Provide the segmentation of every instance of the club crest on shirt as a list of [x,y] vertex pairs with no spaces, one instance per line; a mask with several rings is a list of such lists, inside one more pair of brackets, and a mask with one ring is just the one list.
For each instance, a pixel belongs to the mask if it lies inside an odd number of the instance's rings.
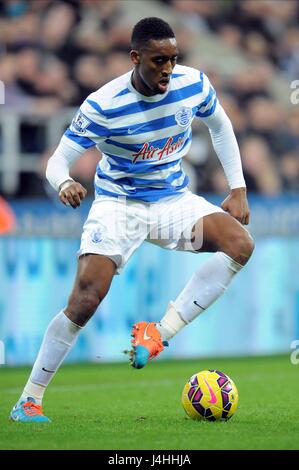
[[191,123],[193,115],[192,110],[192,109],[188,107],[183,106],[178,109],[178,110],[175,114],[175,119],[178,125],[182,127],[185,127]]
[[85,133],[88,126],[91,122],[83,113],[79,110],[75,117],[73,119],[70,128],[70,130],[77,133],[83,134]]
[[97,227],[96,229],[92,231],[91,236],[91,241],[95,244],[96,244],[100,243],[103,239],[103,231],[102,227]]

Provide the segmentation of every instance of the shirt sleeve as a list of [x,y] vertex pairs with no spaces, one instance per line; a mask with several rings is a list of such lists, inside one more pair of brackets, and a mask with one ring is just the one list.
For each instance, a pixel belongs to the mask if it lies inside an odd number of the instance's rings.
[[207,76],[202,72],[200,73],[202,85],[202,90],[200,94],[200,101],[198,105],[196,114],[194,115],[198,118],[205,118],[213,115],[216,110],[217,106],[218,100],[215,90],[211,84]]
[[83,103],[77,112],[68,128],[62,137],[58,146],[48,162],[46,172],[46,177],[54,189],[59,190],[59,186],[64,182],[72,179],[69,174],[69,170],[88,148],[92,147],[98,144],[109,136],[109,132],[106,119],[99,104],[95,101],[92,93]]
[[64,134],[64,140],[67,139],[70,146],[78,150],[81,148],[85,150],[100,143],[109,136],[109,132],[107,120],[99,104],[94,99],[93,94],[91,94],[83,103],[74,117],[70,125]]
[[236,138],[229,118],[218,101],[215,111],[207,116],[202,117],[201,119],[209,129],[214,149],[221,163],[225,173],[230,189],[242,187],[246,187],[246,185],[243,174],[240,152]]
[[70,145],[68,140],[63,137],[55,151],[48,161],[46,171],[46,177],[49,182],[54,189],[58,191],[61,184],[68,180],[72,180],[69,174],[70,169],[79,158],[81,157],[85,150],[83,149],[76,149]]

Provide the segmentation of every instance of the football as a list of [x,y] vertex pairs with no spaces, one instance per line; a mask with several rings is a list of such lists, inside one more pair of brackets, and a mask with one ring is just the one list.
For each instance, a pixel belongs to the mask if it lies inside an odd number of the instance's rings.
[[195,420],[226,421],[232,417],[236,410],[238,405],[238,392],[235,384],[227,375],[217,370],[204,370],[193,375],[188,381],[184,387],[182,395],[182,403],[186,413],[191,418]]

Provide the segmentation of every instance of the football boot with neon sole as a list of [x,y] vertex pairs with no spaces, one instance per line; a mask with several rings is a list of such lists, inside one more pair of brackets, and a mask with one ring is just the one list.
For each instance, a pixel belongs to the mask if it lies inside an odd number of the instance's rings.
[[27,401],[21,400],[15,405],[10,414],[9,418],[14,421],[26,423],[49,423],[52,421],[48,417],[44,416],[42,412],[42,407],[36,403],[35,399],[31,397],[27,397]]
[[148,361],[157,356],[163,351],[165,346],[169,346],[167,341],[163,341],[159,332],[154,323],[148,322],[140,322],[133,325],[132,330],[132,335],[133,339],[131,342],[133,346],[132,350],[130,352],[130,363],[134,368],[139,369],[144,367],[148,362]]

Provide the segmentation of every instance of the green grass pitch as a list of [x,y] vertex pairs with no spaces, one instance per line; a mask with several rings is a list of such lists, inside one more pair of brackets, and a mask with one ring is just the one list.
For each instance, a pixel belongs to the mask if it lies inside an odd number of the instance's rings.
[[[32,425],[9,422],[7,418],[11,407],[15,402],[28,376],[29,368],[7,368],[1,365],[0,376],[0,449],[110,449],[114,450],[135,449],[165,450],[218,449],[299,449],[299,377],[299,366],[291,365],[289,355],[276,357],[221,359],[208,359],[169,361],[153,361],[143,370],[134,370],[125,363],[117,364],[94,364],[65,366],[58,372],[45,395],[44,412],[53,420],[51,425]],[[228,374],[235,382],[239,391],[239,409],[229,422],[196,422],[187,418],[181,404],[181,392],[186,381],[194,373],[205,369],[218,369]]]

